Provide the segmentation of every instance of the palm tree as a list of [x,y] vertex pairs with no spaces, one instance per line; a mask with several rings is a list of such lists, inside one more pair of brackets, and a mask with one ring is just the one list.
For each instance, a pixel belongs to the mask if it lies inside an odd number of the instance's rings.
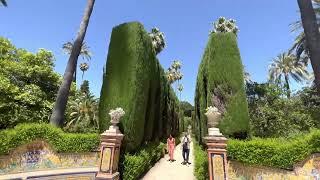
[[296,57],[287,53],[282,53],[277,56],[277,57],[273,59],[273,61],[269,67],[269,80],[280,84],[284,77],[284,85],[287,91],[287,95],[288,99],[290,97],[290,93],[289,78],[292,77],[295,81],[300,82],[304,81],[303,80],[307,79],[308,75],[308,71],[306,70],[306,66],[302,63],[296,61]]
[[89,67],[88,63],[85,62],[80,64],[80,69],[82,72],[82,79],[83,81],[84,72],[88,70],[89,68]]
[[63,79],[63,81],[58,91],[56,100],[55,105],[50,118],[50,123],[56,126],[62,126],[64,123],[64,114],[66,109],[66,105],[68,100],[70,89],[71,84],[73,79],[73,76],[77,67],[77,63],[78,57],[81,51],[81,49],[86,32],[89,22],[90,17],[92,12],[95,0],[88,0],[87,2],[87,6],[85,10],[83,18],[79,29],[78,34],[73,44],[72,50],[67,64]]
[[[295,22],[291,24],[290,23],[291,28],[291,32],[299,32],[298,36],[296,37],[294,42],[293,45],[289,51],[291,54],[294,50],[297,57],[298,57],[297,60],[301,61],[306,64],[308,64],[308,63],[310,56],[306,42],[305,34],[303,31],[303,26],[301,20],[299,20]],[[313,8],[316,14],[317,23],[319,24],[320,22],[320,17],[319,19],[320,13],[320,1],[318,0],[313,0],[314,8]]]
[[180,102],[182,100],[181,97],[181,92],[182,92],[184,88],[182,84],[179,84],[177,89],[180,93]]
[[79,95],[79,97],[70,103],[70,105],[71,113],[69,114],[71,119],[70,120],[66,125],[66,129],[68,129],[74,125],[84,122],[92,126],[96,129],[98,129],[98,115],[97,117],[98,111],[98,104],[96,99],[91,94],[87,94],[83,93],[82,95]]
[[[315,12],[313,8],[311,0],[297,0],[301,14],[301,19],[304,30],[306,42],[306,46],[308,47],[308,51],[310,55],[310,59],[312,67],[314,72],[315,78],[315,82],[319,95],[320,93],[320,40],[319,25],[318,25]],[[315,1],[319,3],[319,0]]]
[[[82,44],[80,53],[79,55],[84,59],[82,60],[87,60],[88,62],[91,58],[92,53],[91,53],[89,49],[90,49],[89,46],[88,47],[85,41]],[[69,42],[63,44],[62,48],[66,54],[70,55],[73,47],[73,43],[69,41]],[[73,78],[73,82],[76,82],[77,69],[75,69],[74,77]],[[81,68],[81,63],[80,66]],[[88,67],[89,69],[89,66]],[[84,75],[84,72],[83,73]]]
[[6,0],[0,0],[0,4],[6,7],[7,7],[7,3]]

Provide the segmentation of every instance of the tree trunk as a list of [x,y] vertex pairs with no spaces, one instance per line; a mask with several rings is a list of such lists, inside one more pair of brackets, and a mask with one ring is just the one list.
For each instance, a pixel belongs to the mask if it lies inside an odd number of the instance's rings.
[[288,100],[290,97],[290,92],[289,79],[288,75],[283,76],[285,77],[285,86]]
[[82,80],[83,82],[84,72],[86,71],[82,71]]
[[312,67],[314,72],[315,78],[315,82],[317,89],[319,95],[320,93],[320,35],[315,13],[312,4],[311,0],[297,0],[300,9],[301,15],[302,24],[304,29],[304,34],[305,32],[307,46],[310,54],[310,59]]
[[73,82],[77,83],[76,82],[77,70],[77,63],[76,66],[73,78]]
[[82,21],[80,25],[80,28],[75,41],[67,64],[63,79],[63,81],[59,88],[54,108],[52,112],[52,114],[50,118],[50,123],[56,126],[60,126],[61,127],[64,123],[64,115],[68,99],[71,84],[73,80],[73,78],[77,64],[78,57],[80,53],[82,44],[84,39],[89,22],[90,17],[92,12],[95,0],[88,0],[87,3],[87,7],[86,7]]

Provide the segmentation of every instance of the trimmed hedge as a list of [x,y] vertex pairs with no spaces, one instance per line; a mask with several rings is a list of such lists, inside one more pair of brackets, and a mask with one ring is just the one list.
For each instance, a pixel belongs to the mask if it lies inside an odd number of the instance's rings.
[[164,152],[165,144],[163,143],[157,144],[153,143],[142,149],[138,152],[132,155],[128,154],[125,155],[124,158],[123,164],[119,165],[124,169],[121,171],[123,174],[123,178],[121,179],[130,180],[135,180],[141,178],[142,175],[146,172],[160,159],[164,156]]
[[18,125],[14,128],[0,131],[0,155],[8,154],[14,149],[21,145],[29,143],[36,140],[43,140],[50,144],[53,149],[58,152],[88,152],[94,150],[96,150],[99,145],[100,141],[100,136],[97,134],[83,134],[65,133],[60,129],[53,126],[49,124],[41,124],[30,123],[26,124],[22,124]]
[[246,136],[249,128],[249,118],[243,76],[243,67],[241,61],[240,53],[237,44],[237,40],[234,33],[213,33],[211,34],[200,65],[197,78],[195,97],[195,106],[196,128],[197,129],[196,136],[199,140],[207,134],[207,119],[205,115],[206,108],[213,105],[213,95],[217,96],[224,103],[224,107],[226,110],[218,126],[223,134],[229,136],[233,137]]
[[194,148],[195,162],[194,174],[197,180],[205,180],[209,179],[208,168],[208,156],[206,150],[203,150],[201,146],[195,141],[194,142],[196,143],[193,143]]
[[320,130],[314,130],[309,133],[304,135],[300,135],[294,138],[289,139],[275,138],[268,138],[266,139],[258,138],[247,141],[233,140],[229,140],[227,148],[228,152],[228,157],[235,160],[248,164],[256,165],[260,165],[274,167],[286,169],[292,169],[293,165],[303,160],[309,156],[313,153],[320,152]]
[[113,28],[103,80],[100,99],[99,110],[100,131],[107,129],[110,121],[109,110],[118,107],[122,107],[126,113],[120,122],[120,130],[125,134],[124,143],[124,147],[127,152],[133,152],[140,147],[143,142],[157,140],[168,136],[169,132],[176,136],[179,132],[179,123],[178,100],[174,92],[167,81],[165,73],[152,49],[152,43],[148,34],[144,29],[143,25],[137,22],[131,22],[122,24]]

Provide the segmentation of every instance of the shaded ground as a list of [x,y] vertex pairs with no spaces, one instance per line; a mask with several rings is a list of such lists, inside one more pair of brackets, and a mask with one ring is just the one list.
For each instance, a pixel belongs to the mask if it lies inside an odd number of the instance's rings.
[[194,170],[194,162],[193,147],[193,143],[191,143],[190,146],[190,152],[189,159],[190,165],[182,165],[181,162],[183,162],[182,152],[182,148],[180,143],[175,149],[174,154],[175,162],[172,162],[168,161],[169,157],[167,153],[164,158],[160,159],[148,172],[142,179],[143,180],[196,180],[196,179],[193,174]]

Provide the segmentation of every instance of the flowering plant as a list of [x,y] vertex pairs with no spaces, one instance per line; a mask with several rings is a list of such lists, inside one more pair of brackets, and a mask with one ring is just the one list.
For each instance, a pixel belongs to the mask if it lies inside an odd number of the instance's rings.
[[110,110],[109,114],[111,118],[111,123],[115,123],[115,124],[119,123],[119,119],[125,114],[124,110],[120,107],[118,107],[118,108]]
[[220,114],[219,110],[215,107],[209,106],[210,107],[206,108],[206,112],[205,115]]
[[174,60],[171,66],[173,69],[177,70],[181,68],[182,64],[179,60]]
[[182,65],[182,63],[178,60],[174,60],[174,61],[171,65],[171,67],[169,67],[167,73],[166,71],[167,78],[170,83],[174,83],[175,81],[180,80],[183,78],[183,75],[180,70]]
[[153,28],[152,29],[150,34],[149,32],[149,35],[152,41],[152,45],[153,49],[157,55],[159,53],[165,48],[166,45],[165,42],[165,38],[164,33],[159,30],[159,29],[155,27]]
[[237,32],[239,31],[239,29],[236,25],[236,21],[234,19],[230,19],[228,20],[224,17],[220,17],[217,21],[213,23],[213,30],[209,33],[219,33],[219,32],[221,33],[232,32],[236,34],[237,36]]

